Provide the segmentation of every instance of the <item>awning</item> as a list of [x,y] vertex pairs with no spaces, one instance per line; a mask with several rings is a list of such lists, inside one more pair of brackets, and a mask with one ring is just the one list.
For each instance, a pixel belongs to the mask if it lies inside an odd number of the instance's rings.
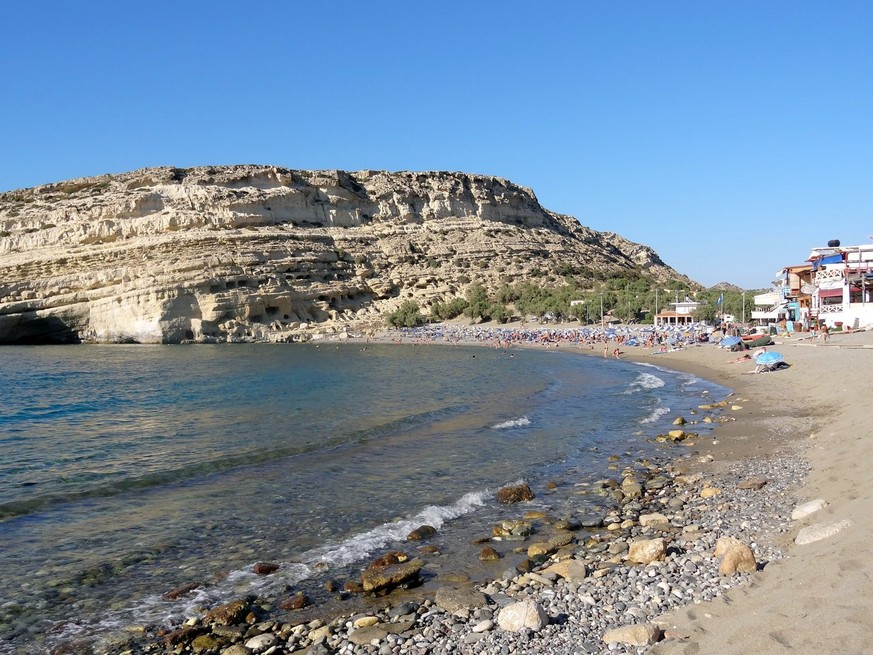
[[834,255],[830,255],[822,258],[814,262],[812,267],[813,271],[817,271],[820,266],[830,264],[842,263],[843,259],[842,254],[838,254]]
[[819,289],[819,294],[818,294],[820,298],[831,297],[843,297],[843,288],[838,289]]

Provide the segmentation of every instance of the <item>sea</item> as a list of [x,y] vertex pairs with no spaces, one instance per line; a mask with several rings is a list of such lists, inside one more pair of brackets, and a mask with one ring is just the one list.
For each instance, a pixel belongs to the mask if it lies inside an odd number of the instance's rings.
[[[420,525],[434,526],[439,553],[425,558],[425,585],[433,588],[452,575],[475,579],[499,574],[478,561],[476,541],[504,517],[518,517],[519,510],[496,503],[495,492],[504,485],[527,482],[537,496],[528,506],[562,517],[601,511],[608,499],[581,491],[649,458],[672,458],[676,452],[653,438],[670,429],[671,420],[728,390],[699,378],[659,367],[578,354],[571,347],[548,350],[324,342],[305,344],[46,346],[0,347],[0,653],[39,653],[70,643],[106,650],[152,625],[174,625],[211,607],[250,594],[267,600],[266,609],[303,590],[314,605],[356,602],[325,590],[325,581],[351,579],[372,559],[389,550],[417,551],[405,536]],[[261,561],[280,565],[273,575],[255,575],[252,566]],[[185,585],[194,589],[170,600],[166,593]]]

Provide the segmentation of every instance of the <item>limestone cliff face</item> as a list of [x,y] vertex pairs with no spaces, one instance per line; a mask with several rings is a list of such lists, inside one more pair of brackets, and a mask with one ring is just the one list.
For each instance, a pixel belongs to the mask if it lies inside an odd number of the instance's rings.
[[491,287],[535,277],[538,283],[558,283],[561,272],[616,274],[638,267],[654,278],[682,278],[647,247],[581,226],[574,218],[545,211],[531,191],[499,178],[457,173],[297,171],[265,166],[178,168],[166,167],[71,181],[0,194],[0,343],[73,341],[171,343],[184,341],[289,340],[318,331],[337,331],[377,325],[382,315],[410,297],[425,305],[460,295],[471,281]]

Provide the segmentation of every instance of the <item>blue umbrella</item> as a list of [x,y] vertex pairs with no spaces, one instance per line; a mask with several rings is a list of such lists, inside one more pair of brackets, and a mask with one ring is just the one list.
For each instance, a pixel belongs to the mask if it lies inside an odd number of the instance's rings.
[[730,347],[740,343],[742,337],[736,336],[730,336],[722,339],[719,343],[720,346],[725,347]]
[[756,357],[755,360],[757,364],[766,365],[773,365],[778,363],[783,360],[782,354],[775,352],[769,351],[759,353]]

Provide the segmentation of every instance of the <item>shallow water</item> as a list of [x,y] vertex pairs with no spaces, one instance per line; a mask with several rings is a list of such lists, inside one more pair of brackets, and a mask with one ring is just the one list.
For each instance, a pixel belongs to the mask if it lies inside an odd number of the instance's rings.
[[[667,430],[667,420],[720,388],[686,375],[595,357],[562,356],[555,351],[409,346],[324,345],[14,347],[0,349],[3,401],[0,417],[0,609],[0,653],[27,652],[72,636],[98,636],[114,626],[175,620],[243,593],[281,594],[316,577],[323,566],[336,571],[401,543],[410,530],[425,522],[440,529],[441,546],[451,553],[501,513],[492,498],[498,486],[524,479],[536,488],[547,480],[603,478],[610,452],[653,452],[645,437]],[[194,597],[168,602],[160,595],[190,581],[201,585]],[[264,578],[248,572],[257,560],[283,564],[278,574]]]

